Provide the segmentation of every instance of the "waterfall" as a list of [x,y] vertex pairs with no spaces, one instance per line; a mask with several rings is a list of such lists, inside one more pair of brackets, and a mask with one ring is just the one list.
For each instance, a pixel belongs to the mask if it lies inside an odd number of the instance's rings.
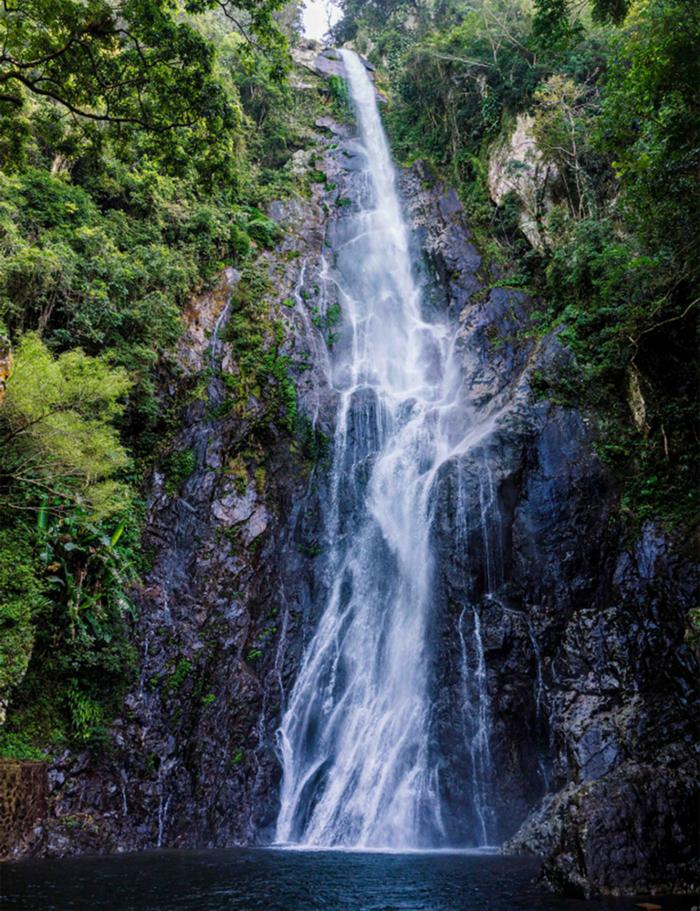
[[[326,525],[326,592],[315,634],[308,644],[279,728],[278,743],[283,772],[276,835],[277,843],[405,849],[445,845],[431,690],[435,657],[434,574],[431,535],[434,483],[441,466],[485,437],[496,419],[476,424],[463,390],[454,350],[456,333],[444,314],[430,308],[414,270],[410,233],[402,213],[393,164],[377,106],[374,87],[360,59],[353,52],[342,51],[366,162],[353,210],[342,222],[342,236],[330,279],[337,286],[343,321],[332,354],[332,381],[339,397]],[[478,613],[472,612],[480,657],[476,671],[482,721],[472,754],[482,763],[489,757],[483,687],[485,674]],[[486,840],[484,796],[480,789],[478,800],[482,831],[472,834],[477,844]]]

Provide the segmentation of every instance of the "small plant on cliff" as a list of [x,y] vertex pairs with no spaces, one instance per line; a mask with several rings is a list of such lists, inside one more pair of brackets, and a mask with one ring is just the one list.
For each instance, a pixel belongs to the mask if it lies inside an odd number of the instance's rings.
[[180,490],[185,482],[192,474],[197,466],[196,453],[191,449],[186,450],[177,450],[168,454],[164,460],[163,465],[163,469],[165,473],[165,477],[164,490],[171,496],[175,496]]
[[193,664],[188,658],[181,657],[177,662],[172,672],[167,678],[165,685],[166,691],[172,692],[176,692],[182,687],[193,671]]
[[336,75],[331,75],[327,83],[334,116],[339,120],[346,122],[352,121],[354,115],[351,103],[347,81],[341,77]]
[[79,682],[74,679],[67,690],[66,697],[71,718],[73,735],[80,743],[92,743],[104,741],[106,734],[103,708],[99,701],[87,694]]

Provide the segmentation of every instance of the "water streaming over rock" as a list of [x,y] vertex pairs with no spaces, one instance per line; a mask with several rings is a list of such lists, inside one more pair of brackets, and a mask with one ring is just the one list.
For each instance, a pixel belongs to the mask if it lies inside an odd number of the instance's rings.
[[[342,321],[331,359],[332,382],[340,397],[334,444],[334,457],[326,522],[326,598],[315,634],[308,645],[280,727],[279,744],[283,773],[276,841],[321,846],[386,847],[398,849],[440,846],[449,840],[443,823],[432,694],[436,656],[434,612],[434,563],[432,551],[433,488],[441,465],[473,447],[491,428],[495,419],[476,421],[465,396],[455,353],[456,330],[444,314],[431,306],[412,265],[416,259],[397,190],[395,172],[378,111],[374,87],[361,61],[353,52],[342,51],[365,159],[353,212],[341,221],[343,234],[333,269],[326,279],[337,285]],[[472,772],[465,768],[465,782],[472,778],[479,831],[463,836],[474,844],[488,841],[485,778],[489,759],[484,657],[477,611],[470,611],[476,663],[465,660],[465,698],[476,700],[470,716],[478,721],[471,737]],[[493,487],[486,478],[481,510],[493,510]],[[498,573],[495,553],[488,574]]]

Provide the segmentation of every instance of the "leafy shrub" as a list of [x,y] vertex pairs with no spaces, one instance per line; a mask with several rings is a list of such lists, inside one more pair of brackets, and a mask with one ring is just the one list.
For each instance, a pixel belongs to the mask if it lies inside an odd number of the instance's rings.
[[0,530],[0,707],[6,708],[12,691],[23,679],[31,657],[35,639],[35,626],[39,619],[40,612],[48,606],[34,555],[28,541],[6,530]]

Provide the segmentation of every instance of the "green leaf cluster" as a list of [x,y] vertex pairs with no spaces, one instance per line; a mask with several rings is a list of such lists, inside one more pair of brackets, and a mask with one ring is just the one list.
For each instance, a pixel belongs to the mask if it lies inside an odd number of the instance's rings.
[[21,508],[21,502],[54,496],[79,505],[98,519],[125,508],[129,499],[129,491],[114,477],[128,465],[128,458],[113,422],[123,411],[125,398],[131,384],[124,368],[113,368],[103,359],[90,357],[79,349],[70,350],[55,358],[36,334],[28,333],[20,342],[6,387],[5,398],[0,418],[0,436],[3,446],[3,463],[0,472],[0,496],[9,508]]

